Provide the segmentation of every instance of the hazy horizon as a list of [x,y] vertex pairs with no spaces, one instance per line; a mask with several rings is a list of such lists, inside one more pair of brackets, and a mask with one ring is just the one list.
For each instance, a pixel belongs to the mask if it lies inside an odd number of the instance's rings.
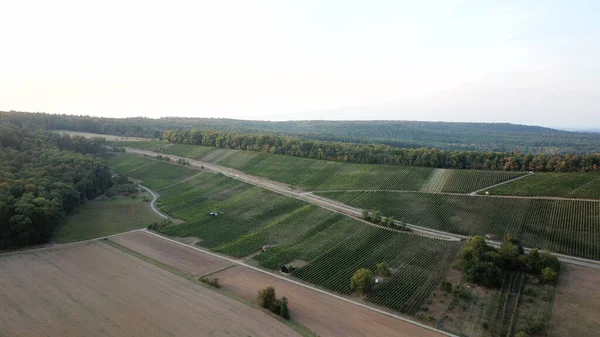
[[9,110],[112,117],[208,117],[256,120],[402,120],[464,122],[496,122],[542,126],[563,129],[595,130],[600,123],[600,114],[596,112],[600,97],[600,23],[595,18],[600,4],[581,1],[522,2],[440,1],[380,1],[365,3],[342,1],[274,1],[170,2],[168,6],[134,1],[88,4],[75,1],[20,1],[1,4],[0,9],[5,14],[0,27],[6,34],[0,59],[0,110]]

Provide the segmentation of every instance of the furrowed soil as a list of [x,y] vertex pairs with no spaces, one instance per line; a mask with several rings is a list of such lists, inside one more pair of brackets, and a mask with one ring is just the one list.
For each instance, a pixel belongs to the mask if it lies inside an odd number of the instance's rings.
[[299,336],[296,332],[265,313],[152,265],[101,242],[83,244],[40,251],[0,255],[0,336],[197,336],[201,335],[226,336]]
[[567,264],[562,264],[554,304],[549,336],[554,337],[571,337],[598,336],[600,329],[600,291],[600,270],[586,267]]
[[267,286],[275,286],[277,297],[286,296],[289,300],[289,305],[292,319],[302,325],[308,328],[322,337],[331,336],[385,336],[408,337],[438,337],[442,335],[358,306],[276,278],[241,266],[237,266],[212,275],[219,278],[220,282],[225,289],[237,295],[250,300],[255,300],[259,290]]
[[230,264],[228,261],[182,246],[178,245],[145,232],[133,232],[113,237],[109,240],[137,252],[145,256],[183,272],[192,275],[201,275],[206,274],[224,267]]

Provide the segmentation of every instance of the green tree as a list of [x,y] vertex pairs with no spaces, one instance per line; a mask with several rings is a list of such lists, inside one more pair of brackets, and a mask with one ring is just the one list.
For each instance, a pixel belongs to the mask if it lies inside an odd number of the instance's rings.
[[290,319],[290,315],[288,305],[288,299],[284,296],[283,298],[282,296],[280,307],[280,314],[284,319],[288,320]]
[[368,221],[370,220],[369,211],[368,209],[363,209],[362,212],[362,217],[363,219]]
[[364,268],[360,268],[362,269],[357,270],[351,278],[350,282],[350,286],[352,290],[358,290],[361,294],[365,294],[369,292],[372,288],[374,284],[373,276],[373,272],[371,270]]
[[381,222],[382,216],[380,211],[378,210],[374,210],[372,214],[371,221],[376,224],[379,224]]
[[272,311],[276,308],[277,304],[277,300],[275,291],[275,287],[269,286],[259,291],[258,298],[258,305],[264,308],[268,309]]
[[447,293],[451,293],[453,288],[453,286],[451,282],[447,280],[442,280],[440,284],[440,289],[445,292]]

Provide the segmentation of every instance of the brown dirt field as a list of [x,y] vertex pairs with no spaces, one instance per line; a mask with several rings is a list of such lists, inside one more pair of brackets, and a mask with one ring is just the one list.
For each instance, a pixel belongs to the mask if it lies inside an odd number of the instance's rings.
[[231,263],[225,260],[179,245],[178,245],[145,232],[133,232],[113,237],[110,240],[118,244],[135,251],[143,255],[174,268],[182,272],[193,275],[202,275],[226,266]]
[[200,335],[223,336],[299,336],[297,333],[265,313],[147,263],[106,244],[97,242],[34,252],[26,252],[0,256],[0,336],[196,336]]
[[567,264],[562,264],[559,279],[554,305],[549,336],[566,337],[598,336],[600,332],[600,270],[586,267]]
[[442,335],[358,306],[276,278],[241,266],[237,266],[212,275],[218,278],[225,289],[237,295],[250,300],[256,300],[258,290],[270,285],[274,286],[278,297],[284,296],[289,299],[291,316],[293,320],[310,329],[322,337],[331,336],[384,336],[407,337],[438,337]]

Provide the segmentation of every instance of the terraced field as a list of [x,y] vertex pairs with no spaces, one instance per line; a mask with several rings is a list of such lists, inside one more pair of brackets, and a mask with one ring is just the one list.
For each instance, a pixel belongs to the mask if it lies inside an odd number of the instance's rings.
[[574,198],[579,198],[600,199],[600,173],[576,172],[573,173],[537,173],[522,179],[499,186],[489,190],[490,194],[495,195],[534,196],[544,196]]
[[501,240],[504,235],[510,233],[516,235],[528,247],[537,247],[559,253],[585,258],[600,260],[600,203],[592,201],[510,198],[437,194],[413,192],[322,192],[316,194],[359,208],[378,209],[386,216],[392,216],[397,220],[403,220],[411,224],[462,235],[488,235],[497,240]]

